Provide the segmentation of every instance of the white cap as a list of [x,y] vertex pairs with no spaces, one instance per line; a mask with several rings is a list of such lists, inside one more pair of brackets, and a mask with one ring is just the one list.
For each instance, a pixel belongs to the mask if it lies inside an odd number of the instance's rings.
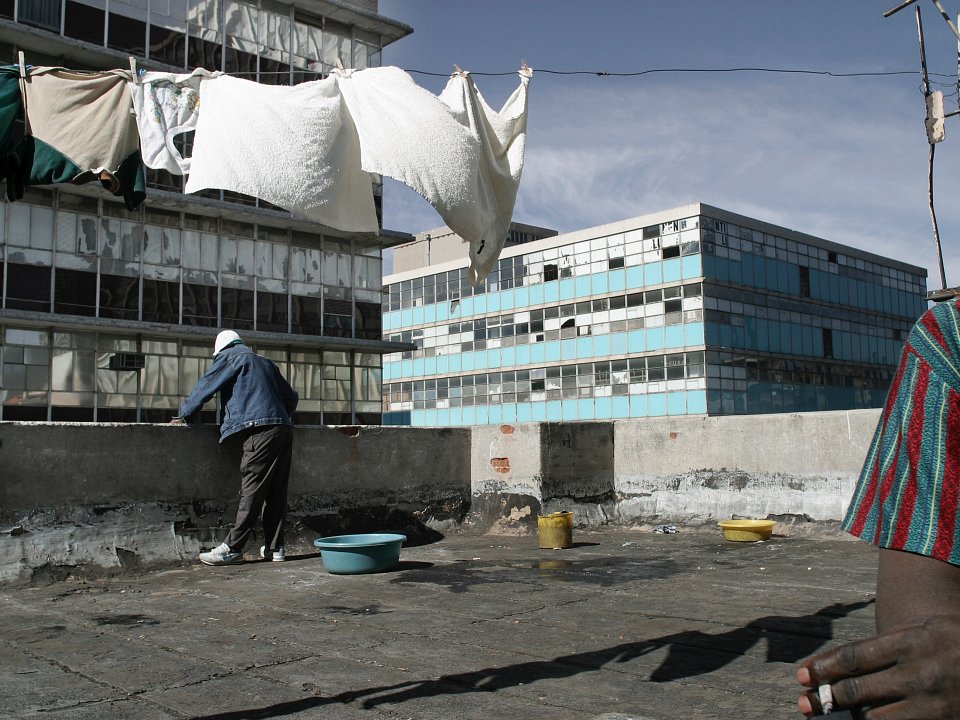
[[213,356],[215,357],[218,353],[228,346],[235,343],[242,343],[242,340],[236,332],[231,330],[224,330],[219,333],[216,339],[215,343]]

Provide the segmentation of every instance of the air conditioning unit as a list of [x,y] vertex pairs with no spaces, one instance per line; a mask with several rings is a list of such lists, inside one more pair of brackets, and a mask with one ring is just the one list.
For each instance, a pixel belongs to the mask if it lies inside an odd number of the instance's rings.
[[142,353],[128,352],[120,352],[111,356],[109,360],[109,368],[113,370],[124,371],[137,371],[145,368],[145,355]]

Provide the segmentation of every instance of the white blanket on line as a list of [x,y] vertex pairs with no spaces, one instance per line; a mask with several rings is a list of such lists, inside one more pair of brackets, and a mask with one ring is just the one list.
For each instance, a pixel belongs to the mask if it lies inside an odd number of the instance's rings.
[[521,84],[498,113],[486,104],[467,72],[455,74],[439,98],[415,84],[408,74],[393,66],[341,73],[336,79],[359,134],[362,169],[394,178],[420,193],[436,210],[448,226],[470,244],[470,281],[477,285],[494,268],[508,233],[522,169],[526,131],[527,91],[531,71],[521,71]]
[[195,134],[190,173],[184,191],[189,193],[207,189],[220,189],[252,195],[331,228],[352,233],[377,233],[379,228],[372,193],[372,179],[361,169],[359,140],[343,104],[334,77],[293,86],[271,86],[227,76],[204,79],[201,84],[201,108]]
[[439,97],[444,104],[451,109],[459,122],[468,127],[480,143],[479,170],[481,177],[478,199],[487,219],[478,226],[450,227],[462,237],[470,241],[470,281],[475,284],[481,282],[495,267],[509,231],[523,167],[526,140],[528,88],[533,71],[525,67],[520,72],[520,84],[498,112],[487,104],[468,73],[459,73],[453,76]]
[[509,230],[524,160],[528,88],[532,70],[520,71],[520,85],[498,112],[488,106],[468,73],[454,74],[439,97],[416,85],[407,73],[392,66],[337,73],[326,79],[293,86],[267,86],[226,76],[204,79],[200,88],[202,101],[186,193],[214,187],[259,197],[304,217],[345,232],[378,232],[369,172],[392,177],[419,192],[437,211],[445,223],[470,244],[470,281],[477,285],[495,267]]

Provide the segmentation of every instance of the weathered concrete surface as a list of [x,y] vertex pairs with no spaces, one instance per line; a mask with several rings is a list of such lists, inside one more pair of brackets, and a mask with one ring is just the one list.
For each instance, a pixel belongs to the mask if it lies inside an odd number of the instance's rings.
[[[7,530],[0,543],[0,581],[28,580],[35,571],[62,577],[79,566],[120,570],[193,559],[200,550],[222,541],[234,518],[239,489],[238,470],[240,448],[233,443],[220,444],[214,427],[21,423],[0,423],[0,528]],[[470,441],[468,429],[297,428],[290,488],[288,545],[293,549],[309,547],[315,537],[342,532],[399,531],[421,541],[436,537],[438,531],[462,522],[470,504]],[[246,549],[257,554],[259,539]]]
[[[0,486],[0,508],[34,508],[38,502],[51,507],[110,505],[127,502],[193,502],[199,498],[231,497],[237,493],[236,480],[240,449],[235,443],[218,444],[218,432],[213,426],[125,425],[0,422],[0,458],[5,480]],[[390,498],[438,488],[467,488],[469,461],[469,430],[371,427],[296,428],[290,491],[292,495],[336,495],[338,501],[344,498]]]
[[795,662],[822,647],[872,633],[875,550],[816,523],[816,535],[781,527],[769,543],[724,543],[716,530],[683,527],[677,536],[608,526],[600,531],[575,530],[575,547],[565,551],[538,550],[534,538],[450,534],[439,542],[403,549],[400,566],[386,573],[364,576],[330,576],[317,556],[301,556],[285,564],[261,562],[215,569],[195,564],[176,569],[95,580],[71,578],[42,587],[0,589],[0,714],[4,718],[136,719],[367,718],[430,720],[512,718],[583,720],[703,718],[774,720],[797,718]]
[[792,514],[807,516],[814,520],[840,520],[850,499],[879,416],[880,410],[847,411],[716,418],[655,418],[639,423],[615,422],[615,458],[617,489],[620,499],[615,511],[619,522],[630,522],[636,519],[682,521]]
[[543,479],[544,511],[551,512],[562,509],[573,511],[580,525],[597,525],[609,521],[609,506],[615,501],[616,475],[614,447],[615,441],[615,423],[550,423],[542,426],[540,453],[544,472]]
[[880,413],[879,409],[854,411],[721,417],[670,417],[600,423],[531,424],[472,428],[472,484],[474,515],[480,524],[504,534],[535,530],[537,514],[571,509],[577,526],[594,526],[606,523],[630,524],[641,522],[707,522],[737,516],[795,515],[822,522],[842,519]]
[[577,523],[582,526],[596,526],[609,522],[609,515],[615,503],[614,423],[536,423],[471,427],[472,505],[470,519],[473,524],[496,534],[529,534],[537,529],[537,515],[563,510],[573,511]]
[[472,493],[471,520],[474,525],[504,535],[528,534],[536,525],[536,516],[542,512],[542,459],[540,453],[542,424],[531,423],[517,425],[481,426],[471,427],[471,485]]

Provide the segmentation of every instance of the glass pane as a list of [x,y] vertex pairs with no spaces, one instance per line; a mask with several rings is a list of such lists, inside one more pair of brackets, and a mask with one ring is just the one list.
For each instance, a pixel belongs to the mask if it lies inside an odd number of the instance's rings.
[[59,33],[60,27],[60,13],[61,5],[60,0],[19,0],[19,14],[18,18],[20,22],[42,28]]
[[52,359],[51,386],[54,391],[64,391],[92,392],[95,373],[95,356],[93,352],[73,350],[54,350]]
[[136,19],[110,12],[108,19],[108,47],[139,56],[145,56],[146,40],[146,22],[141,19]]

